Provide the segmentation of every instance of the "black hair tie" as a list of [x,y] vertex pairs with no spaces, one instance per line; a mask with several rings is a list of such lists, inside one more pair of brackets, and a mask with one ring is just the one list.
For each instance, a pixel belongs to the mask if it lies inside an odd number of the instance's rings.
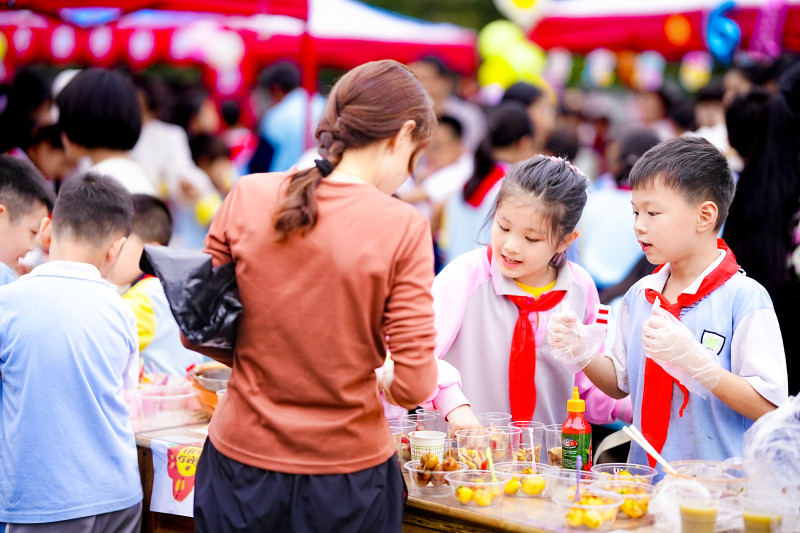
[[316,166],[319,170],[323,177],[326,177],[332,173],[334,169],[334,167],[332,163],[326,159],[316,159],[314,162]]

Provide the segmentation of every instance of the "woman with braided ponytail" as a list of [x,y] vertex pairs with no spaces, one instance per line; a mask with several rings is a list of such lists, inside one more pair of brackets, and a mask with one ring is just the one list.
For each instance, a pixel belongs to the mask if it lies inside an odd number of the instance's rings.
[[378,61],[359,66],[342,77],[333,88],[316,132],[321,158],[310,170],[244,176],[228,196],[209,230],[205,248],[217,265],[234,261],[243,310],[233,351],[197,349],[233,367],[227,391],[212,420],[196,476],[195,516],[197,531],[400,532],[405,499],[404,485],[376,384],[375,370],[382,365],[388,347],[395,366],[380,382],[388,397],[411,409],[431,395],[437,382],[431,286],[434,272],[431,236],[426,218],[410,205],[390,196],[412,171],[428,145],[436,120],[430,101],[415,77],[400,62]]

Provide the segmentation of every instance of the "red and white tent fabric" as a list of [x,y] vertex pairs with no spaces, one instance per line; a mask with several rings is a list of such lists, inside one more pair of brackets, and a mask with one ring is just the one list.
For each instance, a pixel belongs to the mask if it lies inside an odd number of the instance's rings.
[[89,6],[100,6],[108,8],[117,8],[125,12],[131,12],[143,9],[153,9],[175,11],[204,11],[225,14],[262,14],[283,15],[304,20],[308,18],[308,0],[152,0],[104,0],[98,5],[86,0],[5,0],[8,5],[17,9],[26,9],[36,12],[57,16],[60,10],[66,8],[85,8]]
[[[704,34],[709,14],[722,4],[721,0],[561,0],[547,2],[538,21],[528,33],[529,38],[543,48],[564,48],[572,52],[584,54],[601,47],[616,51],[657,51],[670,60],[679,59],[688,52],[706,49]],[[748,49],[765,8],[772,0],[736,0],[733,8],[725,16],[739,25],[742,36],[741,47]],[[785,50],[800,51],[800,0],[787,0],[779,3],[783,5],[781,34],[777,36],[779,45]]]
[[[86,65],[109,66],[125,63],[136,69],[158,64],[181,66],[196,65],[202,68],[207,82],[222,95],[234,95],[253,85],[259,69],[277,60],[288,59],[301,64],[306,80],[314,80],[317,67],[348,69],[367,61],[388,58],[407,63],[429,54],[436,55],[457,72],[470,75],[477,67],[476,32],[450,24],[425,22],[368,6],[354,0],[312,0],[307,3],[308,19],[272,13],[239,14],[145,9],[131,12],[122,11],[121,4],[132,5],[138,2],[105,2],[118,10],[95,11],[83,9],[57,9],[58,17],[27,10],[0,11],[0,64],[7,72],[25,64],[47,62],[56,65]],[[81,3],[76,0],[18,0],[16,5],[44,8],[52,4],[67,5]],[[260,4],[253,0],[227,0],[221,4]],[[178,5],[185,0],[161,0],[153,3]],[[291,0],[266,2],[271,6],[283,3],[288,7]],[[212,0],[192,1],[199,6],[208,5]]]

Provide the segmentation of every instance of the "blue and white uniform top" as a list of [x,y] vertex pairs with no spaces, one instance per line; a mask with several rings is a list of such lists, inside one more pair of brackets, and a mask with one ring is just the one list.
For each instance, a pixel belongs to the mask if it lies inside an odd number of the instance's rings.
[[142,500],[135,440],[122,388],[136,388],[138,381],[138,356],[136,327],[132,311],[93,265],[77,262],[55,261],[37,267],[18,281],[0,288],[0,523],[37,523],[67,520],[127,509]]
[[[695,304],[681,310],[680,320],[704,346],[714,351],[722,368],[746,379],[761,396],[778,406],[788,398],[787,370],[780,329],[769,295],[761,285],[740,271],[721,286]],[[680,413],[684,393],[674,384],[669,429],[661,454],[667,461],[696,459],[719,460],[742,456],[744,433],[754,422],[736,412],[711,393],[705,399],[693,393],[681,418]],[[634,409],[633,416],[634,424],[640,429],[642,417],[648,415],[642,404],[645,358],[641,337],[643,324],[652,314],[652,305],[645,297],[646,288],[662,292],[671,270],[667,264],[657,272],[643,278],[628,290],[623,299],[618,318],[614,345],[610,355],[616,370],[618,388],[631,394]],[[725,252],[720,249],[720,256],[683,293],[696,294],[702,281],[722,262]],[[631,442],[630,463],[649,464],[645,450]]]

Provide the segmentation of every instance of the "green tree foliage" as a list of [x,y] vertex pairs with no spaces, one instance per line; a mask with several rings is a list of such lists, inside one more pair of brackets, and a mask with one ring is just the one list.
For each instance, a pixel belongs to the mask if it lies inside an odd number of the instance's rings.
[[488,23],[497,19],[504,18],[496,9],[492,0],[363,0],[368,4],[421,19],[437,22],[448,22],[478,30]]

